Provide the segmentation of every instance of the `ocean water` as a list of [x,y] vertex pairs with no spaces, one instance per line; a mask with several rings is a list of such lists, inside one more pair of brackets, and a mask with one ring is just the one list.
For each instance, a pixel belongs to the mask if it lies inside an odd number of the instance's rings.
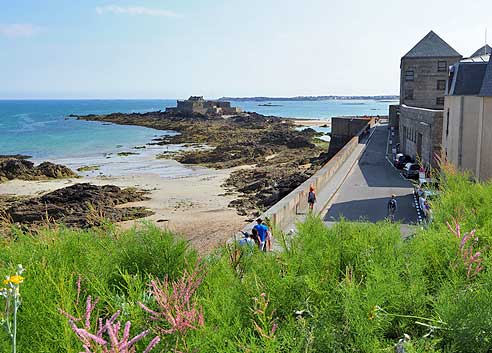
[[111,100],[56,100],[34,101],[14,100],[16,101],[0,101],[0,154],[14,154],[18,153],[30,155],[38,159],[47,158],[78,157],[115,152],[116,146],[122,145],[118,149],[122,150],[150,142],[154,137],[164,135],[165,132],[142,127],[124,126],[95,122],[79,121],[75,119],[65,119],[69,114],[101,114],[115,112],[144,112],[162,109],[174,103],[173,101]]
[[[387,115],[389,105],[396,103],[393,101],[360,100],[326,100],[324,101],[283,101],[261,102],[254,102],[250,101],[244,102],[234,102],[233,105],[241,108],[246,111],[252,111],[267,115],[273,115],[283,117],[287,117],[303,119],[329,119],[336,116]],[[268,103],[273,106],[263,106]]]
[[[116,112],[144,112],[162,110],[176,105],[176,100],[0,100],[0,154],[24,154],[32,156],[35,162],[47,160],[65,164],[73,168],[86,165],[101,165],[100,171],[87,172],[91,174],[118,175],[130,173],[135,170],[153,172],[167,177],[184,176],[200,172],[200,168],[191,168],[169,161],[155,161],[155,155],[165,150],[181,148],[178,146],[154,146],[136,150],[135,146],[144,146],[154,138],[174,133],[147,128],[134,126],[123,126],[105,123],[82,121],[66,117],[70,114],[102,114]],[[387,115],[389,101],[358,101],[328,100],[330,101],[270,102],[275,106],[262,106],[265,102],[234,102],[233,105],[248,111],[254,111],[262,114],[305,119],[317,118],[329,120],[332,116],[349,115]],[[139,154],[125,157],[118,156],[118,152],[132,151]]]

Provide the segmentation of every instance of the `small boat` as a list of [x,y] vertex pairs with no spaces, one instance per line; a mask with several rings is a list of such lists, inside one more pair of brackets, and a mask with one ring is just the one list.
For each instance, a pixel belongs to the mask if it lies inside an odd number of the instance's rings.
[[270,103],[264,103],[262,104],[258,104],[258,106],[273,107],[277,107],[282,105]]

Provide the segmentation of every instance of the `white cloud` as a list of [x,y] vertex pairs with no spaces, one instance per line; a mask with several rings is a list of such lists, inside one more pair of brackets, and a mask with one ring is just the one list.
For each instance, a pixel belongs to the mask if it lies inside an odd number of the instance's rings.
[[0,37],[15,38],[28,38],[33,36],[40,32],[41,28],[32,24],[0,24]]
[[179,17],[175,12],[166,10],[157,9],[142,7],[124,7],[113,5],[107,5],[105,6],[100,6],[96,7],[96,12],[100,15],[105,13],[120,14],[124,14],[136,16],[137,15],[155,16],[166,17]]

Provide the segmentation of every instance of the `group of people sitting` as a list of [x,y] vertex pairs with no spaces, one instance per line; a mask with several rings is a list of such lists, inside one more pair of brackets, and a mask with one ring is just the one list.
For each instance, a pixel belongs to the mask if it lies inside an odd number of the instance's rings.
[[268,226],[264,222],[260,217],[256,221],[257,224],[254,226],[251,233],[246,232],[242,232],[244,236],[239,242],[239,245],[244,246],[248,246],[252,249],[256,245],[260,251],[272,251],[272,235],[270,230]]

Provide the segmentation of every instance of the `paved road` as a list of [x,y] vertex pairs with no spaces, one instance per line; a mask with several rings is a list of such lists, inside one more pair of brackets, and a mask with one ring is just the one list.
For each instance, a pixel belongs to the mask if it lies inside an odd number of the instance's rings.
[[392,167],[385,158],[387,146],[388,132],[386,125],[379,125],[375,130],[366,150],[358,162],[353,168],[329,205],[327,211],[322,214],[324,220],[328,223],[338,220],[342,215],[345,219],[354,221],[363,220],[374,222],[384,220],[387,216],[387,203],[392,193],[397,195],[398,208],[395,218],[405,224],[417,224],[417,212],[414,205],[413,190],[411,183],[401,177],[399,172]]

